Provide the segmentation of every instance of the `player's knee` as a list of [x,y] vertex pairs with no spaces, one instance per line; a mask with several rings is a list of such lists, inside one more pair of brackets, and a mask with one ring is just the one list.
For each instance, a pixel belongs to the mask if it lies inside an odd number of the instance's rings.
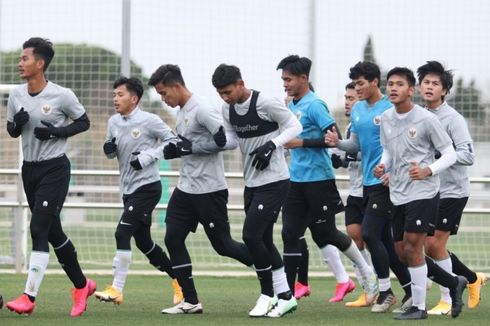
[[243,232],[242,237],[242,239],[247,246],[248,248],[253,247],[259,244],[260,243],[262,243],[262,239],[261,238],[257,233],[251,232]]
[[298,235],[297,232],[294,232],[285,228],[283,228],[281,234],[282,238],[285,248],[291,246],[296,247],[300,247],[300,241],[299,237],[302,235]]
[[118,227],[115,232],[115,236],[116,244],[118,249],[129,249],[130,247],[131,234],[126,230]]
[[36,218],[32,218],[31,220],[30,227],[31,239],[32,237],[33,244],[37,242],[48,243],[48,241],[49,227],[44,223],[42,223],[41,219]]
[[152,239],[150,238],[139,238],[135,237],[135,243],[137,247],[142,253],[146,253],[150,251],[154,246],[154,243]]
[[165,244],[169,251],[172,251],[180,246],[184,246],[184,242],[182,238],[175,233],[167,229],[164,239]]

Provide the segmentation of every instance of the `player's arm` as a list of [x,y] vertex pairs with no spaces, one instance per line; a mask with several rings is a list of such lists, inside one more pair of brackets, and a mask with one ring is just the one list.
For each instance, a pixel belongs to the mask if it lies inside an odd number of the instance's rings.
[[455,163],[457,158],[456,153],[453,147],[451,145],[439,150],[442,156],[430,165],[427,167],[429,168],[431,173],[428,175],[435,175],[446,169]]
[[225,150],[225,148],[227,141],[227,133],[224,126],[220,113],[216,110],[212,109],[206,110],[199,109],[196,116],[198,122],[208,130],[212,134],[212,139],[207,141],[193,142],[192,145],[192,153],[201,154],[210,154]]
[[450,130],[449,134],[453,142],[453,146],[455,150],[456,154],[456,163],[454,164],[461,165],[470,166],[474,164],[475,155],[473,149],[473,142],[467,126],[466,122],[462,116],[458,116],[457,118],[453,119],[450,125]]
[[19,110],[16,110],[14,102],[13,95],[9,97],[7,107],[7,131],[11,137],[16,138],[20,136],[22,132],[22,128],[29,120],[29,114],[23,107]]
[[117,155],[117,148],[116,137],[112,134],[111,129],[112,131],[112,127],[111,118],[108,123],[105,141],[103,147],[104,154],[105,154],[107,158],[112,159],[116,157]]
[[85,112],[82,116],[76,119],[70,124],[66,126],[60,127],[56,127],[51,123],[41,120],[41,123],[46,127],[35,127],[34,131],[36,138],[43,140],[54,138],[67,138],[88,130],[90,126],[90,122],[86,113]]
[[171,143],[174,144],[178,141],[177,135],[173,132],[171,128],[161,120],[161,118],[155,115],[150,115],[151,119],[148,124],[148,129],[152,134],[158,141],[158,146],[139,151],[133,153],[136,157],[129,163],[137,170],[144,168],[150,165],[164,156],[164,148]]

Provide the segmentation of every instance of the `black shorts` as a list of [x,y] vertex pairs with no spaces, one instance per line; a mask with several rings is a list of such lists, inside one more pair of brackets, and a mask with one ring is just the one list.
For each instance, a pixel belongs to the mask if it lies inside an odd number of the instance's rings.
[[442,231],[449,231],[451,235],[457,234],[464,209],[468,201],[468,197],[461,198],[446,198],[440,199],[439,208],[439,213],[436,222],[435,229]]
[[289,190],[289,179],[282,180],[256,187],[245,187],[244,192],[244,208],[247,218],[250,217],[256,218],[269,222],[276,222]]
[[176,224],[187,229],[191,232],[195,232],[200,222],[206,230],[210,229],[221,230],[229,230],[229,221],[227,211],[228,193],[228,189],[220,190],[215,192],[200,194],[192,194],[184,192],[176,187],[169,200],[166,215],[166,223],[171,224]]
[[67,157],[64,155],[61,157],[39,162],[30,162],[24,161],[22,167],[22,174],[23,184],[26,196],[31,212],[35,212],[53,215],[59,215],[67,195],[69,186],[71,165]]
[[124,206],[120,222],[132,224],[132,220],[136,220],[145,225],[151,226],[152,222],[152,212],[160,200],[162,191],[162,186],[160,181],[159,181],[144,185],[136,189],[133,193],[122,197]]
[[427,233],[429,236],[434,234],[435,220],[439,205],[439,193],[434,198],[428,199],[417,200],[398,206],[394,206],[394,210],[392,226],[393,230],[393,237],[395,242],[403,240],[404,232],[415,233]]
[[333,217],[338,213],[344,211],[344,206],[334,180],[324,180],[326,181],[308,182],[291,182],[290,188],[283,210],[283,220],[293,218],[310,219],[310,223],[315,223],[326,218]]
[[386,218],[392,218],[393,212],[393,205],[390,199],[389,188],[380,184],[379,185],[367,186],[363,186],[363,201],[365,209],[365,214],[369,214],[371,216]]
[[349,195],[346,202],[345,211],[345,225],[347,226],[353,224],[362,224],[364,213],[363,197],[357,197]]

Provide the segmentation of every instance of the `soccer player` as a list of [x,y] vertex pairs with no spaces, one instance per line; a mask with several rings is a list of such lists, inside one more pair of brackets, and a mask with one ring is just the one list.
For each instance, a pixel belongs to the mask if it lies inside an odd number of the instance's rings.
[[[434,235],[426,239],[425,247],[427,255],[433,258],[438,265],[448,272],[463,276],[469,281],[468,288],[469,295],[468,306],[471,310],[479,305],[480,298],[480,289],[486,280],[484,273],[475,273],[459,260],[454,253],[449,253],[446,246],[450,235],[456,235],[462,216],[463,210],[468,200],[470,183],[467,169],[474,161],[473,142],[466,123],[463,116],[445,102],[445,96],[449,93],[453,83],[453,76],[451,71],[447,70],[438,61],[430,61],[418,68],[417,72],[421,95],[425,102],[426,109],[435,114],[438,118],[451,140],[456,153],[456,163],[440,173],[440,200]],[[440,287],[441,295],[440,302],[432,309],[427,314],[440,315],[447,315],[451,310],[451,299],[448,288]],[[436,152],[436,159],[441,155]]]
[[64,88],[46,79],[45,73],[54,55],[53,45],[48,39],[34,37],[24,42],[18,65],[19,76],[28,82],[15,88],[10,93],[8,104],[7,132],[13,137],[22,136],[23,157],[22,176],[25,193],[32,215],[30,225],[32,244],[27,280],[24,293],[13,301],[7,302],[7,308],[20,314],[31,314],[35,308],[35,301],[49,261],[49,243],[52,245],[59,262],[74,286],[72,293],[73,304],[70,315],[76,317],[82,315],[87,305],[87,298],[96,290],[96,282],[86,278],[80,267],[74,245],[63,231],[60,218],[60,213],[68,191],[70,176],[70,162],[65,153],[67,138],[89,129],[90,123],[84,108],[70,89]]
[[[370,252],[373,265],[379,280],[379,289],[380,293],[372,308],[372,312],[387,312],[396,302],[396,298],[391,288],[390,269],[395,273],[405,293],[401,309],[410,308],[411,302],[410,275],[405,265],[401,263],[395,250],[391,229],[392,209],[388,187],[384,186],[381,180],[374,177],[372,171],[381,158],[382,150],[379,138],[380,115],[392,106],[387,97],[382,94],[379,88],[380,78],[380,69],[375,63],[365,61],[358,63],[350,69],[350,76],[360,100],[352,107],[351,120],[351,137],[347,140],[339,140],[336,131],[328,131],[325,139],[328,144],[335,146],[349,153],[356,154],[360,149],[363,180],[363,201],[365,210],[362,222],[362,237]],[[367,304],[363,299],[346,304],[351,307],[359,307]]]
[[[334,152],[331,157],[333,167],[337,169],[341,167],[347,168],[349,176],[349,194],[347,198],[347,203],[345,209],[345,222],[347,233],[354,241],[367,264],[371,265],[368,250],[362,238],[362,231],[361,227],[364,213],[363,198],[362,172],[359,152],[354,155],[346,153],[343,158]],[[356,92],[354,83],[350,82],[345,86],[344,103],[345,116],[350,118],[353,105],[358,101],[358,96]],[[367,306],[366,296],[362,293],[356,301],[347,303],[346,306],[362,307]],[[346,127],[346,139],[349,139],[351,134],[351,121]],[[354,269],[357,279],[362,279],[359,268],[354,263]]]
[[[374,176],[381,178],[389,171],[390,198],[394,205],[393,234],[400,259],[408,265],[412,283],[412,307],[394,318],[404,320],[426,319],[426,279],[428,274],[435,277],[435,281],[451,289],[453,302],[451,314],[457,318],[462,308],[461,295],[468,281],[462,276],[453,276],[436,265],[431,259],[424,256],[424,242],[427,234],[431,233],[439,202],[439,178],[437,174],[452,165],[457,158],[449,137],[442,127],[436,116],[410,101],[415,91],[415,78],[412,71],[407,68],[396,67],[388,72],[387,94],[394,107],[384,112],[381,117],[381,142],[383,149],[381,160],[374,170]],[[441,152],[441,157],[434,162],[434,150]],[[436,271],[440,275],[433,275]]]
[[174,295],[174,304],[178,303],[183,299],[181,290],[172,270],[170,261],[160,246],[153,241],[151,235],[152,213],[160,199],[162,190],[159,173],[158,161],[163,155],[163,146],[171,142],[177,142],[177,137],[173,132],[158,116],[141,110],[139,103],[144,91],[141,81],[136,78],[119,77],[113,84],[113,103],[117,113],[110,118],[108,123],[106,141],[103,147],[104,153],[109,159],[118,158],[121,186],[124,208],[115,232],[116,244],[116,253],[112,263],[114,278],[112,284],[103,291],[95,292],[94,296],[99,300],[119,304],[123,303],[123,291],[132,257],[131,248],[131,241],[133,237],[138,248],[158,270],[165,272],[173,279]]
[[182,288],[184,299],[178,305],[162,310],[163,314],[193,314],[204,312],[192,278],[192,263],[184,241],[190,232],[195,232],[199,222],[201,223],[208,238],[218,254],[233,258],[248,266],[253,266],[252,258],[246,246],[232,239],[227,211],[228,192],[224,172],[223,154],[221,152],[227,141],[223,126],[222,118],[219,112],[205,104],[203,100],[190,92],[185,83],[180,68],[176,65],[167,64],[159,67],[152,75],[148,85],[153,86],[164,102],[171,107],[180,107],[177,115],[176,128],[179,139],[176,143],[172,142],[164,147],[164,159],[181,158],[180,176],[177,185],[170,198],[167,209],[165,243],[169,253],[174,274]]
[[[293,96],[293,101],[289,103],[289,108],[295,115],[304,127],[302,133],[284,145],[290,150],[291,158],[289,170],[291,176],[290,189],[283,208],[283,224],[282,235],[284,246],[284,265],[290,287],[294,286],[298,269],[301,259],[301,248],[299,239],[308,226],[313,234],[313,238],[322,252],[329,243],[335,246],[359,266],[362,275],[361,282],[365,287],[366,295],[371,302],[377,294],[376,277],[372,269],[367,265],[354,242],[346,235],[338,230],[335,223],[335,213],[345,210],[335,183],[335,175],[324,139],[325,132],[337,125],[330,115],[326,104],[315,93],[311,92],[308,86],[308,80],[312,62],[308,58],[291,55],[281,60],[276,69],[282,69],[282,79],[285,90],[289,96]],[[348,277],[340,285],[341,297],[355,288],[354,282]]]
[[226,149],[235,149],[238,145],[242,153],[245,180],[244,205],[246,215],[243,227],[243,239],[253,257],[255,268],[261,287],[261,293],[254,308],[248,313],[252,317],[280,317],[296,309],[297,303],[288,286],[281,257],[273,241],[273,228],[289,189],[289,173],[285,158],[283,145],[298,135],[302,129],[299,122],[280,100],[266,97],[259,92],[246,87],[238,67],[231,65],[220,64],[215,70],[212,77],[212,83],[222,99],[226,102],[223,107],[223,114],[227,138]]
[[[332,245],[328,245],[319,250],[323,260],[329,267],[336,279],[337,283],[334,296],[328,300],[331,302],[341,302],[347,293],[346,289],[354,290],[353,286],[347,287],[344,285],[349,281],[349,277],[342,262],[337,248]],[[304,234],[299,238],[301,249],[301,259],[298,266],[297,273],[297,280],[294,286],[294,296],[297,299],[311,295],[311,288],[308,281],[309,255],[309,249]],[[313,239],[317,236],[322,236],[321,232],[315,232],[314,229],[316,225],[313,221],[310,226]],[[294,96],[287,96],[285,101],[286,107],[293,100]],[[310,90],[314,93],[314,88],[310,81],[308,85]],[[317,242],[322,243],[321,237]]]

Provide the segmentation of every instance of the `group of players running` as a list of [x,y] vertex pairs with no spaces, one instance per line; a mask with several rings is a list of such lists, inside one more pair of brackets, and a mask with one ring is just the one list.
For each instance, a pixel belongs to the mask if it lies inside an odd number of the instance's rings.
[[[260,285],[260,295],[249,313],[250,317],[281,317],[297,308],[297,299],[311,294],[308,282],[308,250],[304,237],[306,229],[310,229],[312,237],[337,279],[335,296],[329,300],[338,303],[357,286],[346,273],[337,251],[342,251],[352,262],[363,293],[357,300],[346,304],[350,307],[371,307],[372,312],[388,312],[397,301],[390,283],[390,268],[405,291],[396,319],[426,319],[428,313],[459,315],[463,306],[463,290],[468,287],[470,309],[478,306],[485,275],[472,271],[445,248],[449,235],[456,234],[469,194],[469,181],[466,169],[474,160],[472,140],[464,118],[444,101],[452,86],[452,74],[436,61],[430,61],[417,69],[420,91],[426,107],[412,103],[416,80],[411,69],[396,67],[387,74],[387,96],[380,92],[380,69],[372,62],[359,62],[349,70],[352,82],[346,86],[346,114],[351,120],[346,129],[347,139],[342,138],[325,102],[316,95],[308,81],[312,60],[292,54],[277,65],[289,100],[287,106],[280,100],[268,97],[246,86],[238,66],[222,64],[215,69],[211,82],[225,103],[221,109],[212,108],[188,89],[178,65],[162,65],[152,74],[149,83],[169,107],[178,107],[175,132],[157,115],[143,111],[139,105],[145,88],[138,78],[119,77],[113,84],[113,101],[116,113],[109,118],[103,151],[109,159],[117,158],[124,207],[115,232],[116,252],[113,261],[113,283],[102,291],[96,291],[96,282],[85,277],[79,265],[75,248],[61,227],[60,212],[68,191],[71,164],[65,154],[67,138],[89,129],[90,122],[84,109],[72,91],[47,80],[44,74],[55,53],[50,40],[35,37],[25,41],[19,61],[19,76],[28,82],[13,89],[8,100],[7,132],[13,137],[22,136],[23,157],[22,176],[25,192],[32,215],[30,225],[32,248],[24,293],[6,304],[7,308],[20,314],[31,314],[49,261],[49,243],[53,248],[58,260],[73,284],[71,317],[82,316],[92,293],[100,300],[120,304],[132,257],[131,237],[154,267],[170,276],[174,290],[174,306],[161,310],[165,314],[191,314],[204,312],[193,281],[191,260],[185,244],[186,238],[200,223],[217,253],[237,260],[255,271]],[[231,237],[227,210],[228,190],[224,172],[223,150],[241,150],[245,184],[242,244]],[[169,255],[151,238],[152,213],[162,194],[158,163],[162,159],[180,159],[180,175],[167,207],[165,242]],[[350,191],[345,208],[336,186],[334,168],[347,167],[350,177]],[[427,312],[425,304],[427,277],[441,285],[441,299],[437,306]],[[273,243],[273,227],[282,210],[283,257]],[[337,229],[334,215],[345,210],[347,235]]]

